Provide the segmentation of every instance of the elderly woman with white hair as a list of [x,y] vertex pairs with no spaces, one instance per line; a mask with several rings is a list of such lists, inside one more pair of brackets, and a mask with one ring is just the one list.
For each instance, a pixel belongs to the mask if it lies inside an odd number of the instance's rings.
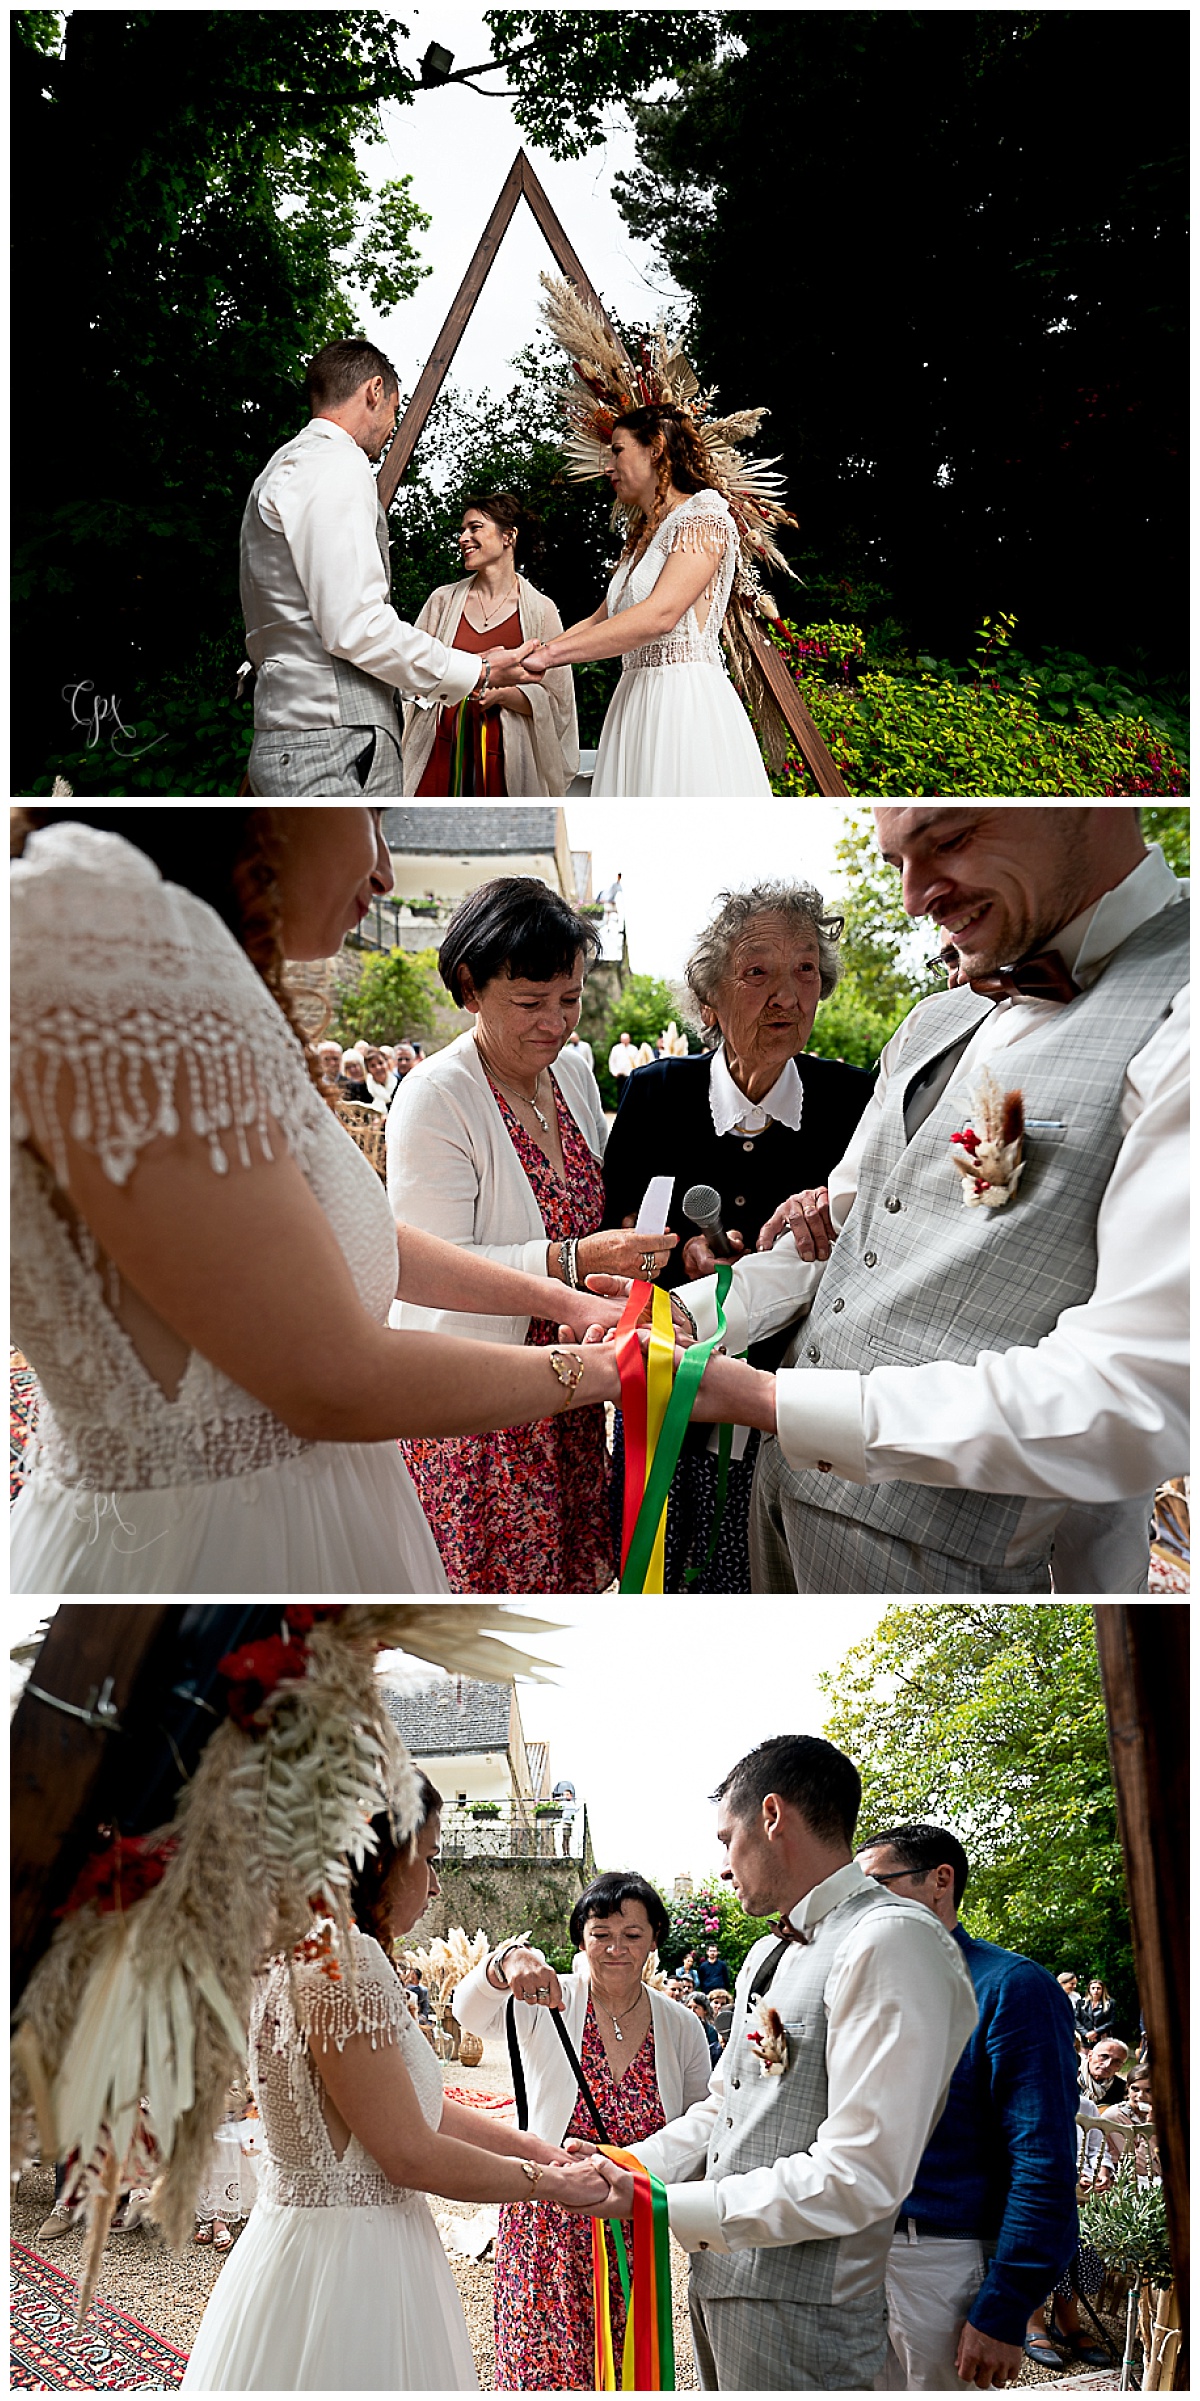
[[[606,1225],[631,1226],[651,1175],[675,1179],[669,1226],[681,1239],[660,1280],[676,1287],[714,1270],[714,1250],[684,1211],[690,1188],[706,1184],[716,1196],[727,1258],[754,1247],[765,1222],[786,1195],[823,1182],[843,1154],[870,1095],[871,1079],[856,1067],[806,1054],[819,1001],[831,994],[838,977],[841,918],[827,913],[820,892],[802,882],[775,880],[719,895],[716,912],[695,945],[685,973],[707,1045],[702,1056],[660,1058],[628,1076],[605,1154]],[[710,1561],[718,1478],[717,1429],[698,1424],[689,1430],[672,1488],[667,1521],[664,1582],[666,1590],[749,1591],[748,1515],[757,1433],[736,1428],[725,1510]],[[774,1369],[789,1341],[786,1332],[752,1347],[751,1364]],[[615,1478],[614,1507],[620,1513],[622,1476]]]

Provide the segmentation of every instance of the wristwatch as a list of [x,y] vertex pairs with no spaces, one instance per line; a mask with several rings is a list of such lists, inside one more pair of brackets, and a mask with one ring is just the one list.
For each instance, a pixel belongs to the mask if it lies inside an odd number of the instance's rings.
[[488,690],[491,678],[491,662],[490,657],[484,659],[482,677],[475,687],[476,695],[481,695]]

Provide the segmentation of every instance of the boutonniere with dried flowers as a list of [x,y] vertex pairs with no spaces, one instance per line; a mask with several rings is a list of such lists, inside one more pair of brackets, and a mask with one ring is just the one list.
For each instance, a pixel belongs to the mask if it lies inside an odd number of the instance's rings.
[[754,2023],[746,2027],[746,2038],[758,2058],[760,2074],[766,2076],[781,2076],[788,2065],[788,2040],[779,2012],[763,2000],[757,2007]]
[[966,1206],[1000,1208],[1014,1197],[1024,1168],[1024,1112],[1022,1095],[1018,1089],[1002,1095],[989,1069],[983,1069],[970,1100],[974,1121],[951,1135],[951,1157],[963,1180],[961,1196]]

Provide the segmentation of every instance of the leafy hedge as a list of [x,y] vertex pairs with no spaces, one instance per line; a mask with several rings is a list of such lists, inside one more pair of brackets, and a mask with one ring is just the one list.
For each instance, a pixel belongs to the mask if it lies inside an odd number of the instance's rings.
[[[984,620],[979,650],[965,671],[919,654],[915,662],[871,663],[866,637],[858,625],[834,623],[799,626],[791,620],[773,620],[768,627],[851,792],[861,796],[975,794],[1151,797],[1187,792],[1188,766],[1165,729],[1132,700],[1131,712],[1115,704],[1128,690],[1111,673],[1107,680],[1074,654],[1052,654],[1039,670],[1011,650],[1013,619]],[[772,786],[780,794],[815,794],[815,780],[794,752]]]

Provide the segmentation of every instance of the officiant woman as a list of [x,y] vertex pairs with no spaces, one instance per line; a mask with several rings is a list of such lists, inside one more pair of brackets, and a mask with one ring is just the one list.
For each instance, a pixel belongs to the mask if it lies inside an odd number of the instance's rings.
[[[557,2147],[573,2136],[597,2141],[597,2131],[550,2013],[558,2010],[610,2141],[620,2148],[644,2138],[706,2096],[710,2073],[709,2048],[700,2024],[688,2009],[644,1981],[647,1964],[668,1930],[667,1908],[651,1884],[635,1872],[610,1872],[597,1878],[578,1899],[569,1922],[570,1939],[576,1950],[573,1973],[560,1981],[538,1950],[523,1942],[504,1944],[457,1986],[454,2011],[461,2025],[480,2035],[502,2035],[509,1996],[528,2092],[530,2132]],[[557,2208],[518,2205],[501,2209],[495,2268],[496,2381],[499,2391],[593,2390],[592,2221]],[[620,2359],[625,2307],[609,2234],[614,2354]]]
[[[403,753],[405,791],[428,796],[473,795],[479,798],[564,795],[579,765],[579,748],[573,678],[570,667],[557,667],[536,682],[473,694],[462,705],[406,705]],[[457,542],[464,573],[458,581],[435,588],[418,614],[417,625],[451,648],[480,655],[511,641],[514,648],[533,640],[546,643],[563,630],[556,606],[517,570],[518,547],[523,560],[537,548],[537,520],[512,493],[490,493],[467,501]]]
[[[808,884],[773,881],[719,895],[715,914],[698,938],[685,972],[707,1045],[702,1056],[660,1059],[627,1077],[605,1155],[605,1223],[631,1226],[649,1178],[657,1173],[675,1178],[669,1225],[681,1239],[662,1280],[685,1291],[688,1279],[712,1273],[714,1253],[682,1209],[689,1187],[704,1183],[717,1193],[728,1257],[754,1249],[760,1229],[786,1195],[823,1182],[846,1149],[871,1092],[870,1077],[840,1061],[805,1055],[819,1001],[830,996],[839,977],[841,918],[826,913],[820,893]],[[758,1433],[735,1428],[727,1498],[713,1559],[704,1567],[713,1527],[719,1463],[715,1428],[699,1424],[688,1431],[671,1491],[666,1530],[664,1586],[678,1593],[688,1568],[698,1571],[690,1590],[716,1592],[749,1591],[748,1521]],[[790,1329],[753,1346],[752,1364],[776,1368],[790,1339]],[[612,1504],[619,1527],[624,1457],[619,1414]]]
[[[398,1223],[432,1232],[488,1260],[578,1289],[591,1274],[656,1276],[676,1245],[675,1234],[650,1240],[622,1230],[603,1232],[605,1119],[593,1073],[566,1042],[580,1015],[585,972],[600,947],[593,927],[539,879],[507,877],[480,886],[454,913],[438,955],[441,980],[475,1025],[404,1081],[387,1118],[388,1190]],[[407,1440],[401,1446],[454,1592],[486,1594],[603,1591],[614,1577],[603,1406],[524,1426],[514,1438],[493,1435]],[[489,1343],[542,1346],[558,1339],[551,1321],[527,1314],[470,1318],[403,1302],[393,1309],[392,1322],[407,1329],[464,1332]]]

